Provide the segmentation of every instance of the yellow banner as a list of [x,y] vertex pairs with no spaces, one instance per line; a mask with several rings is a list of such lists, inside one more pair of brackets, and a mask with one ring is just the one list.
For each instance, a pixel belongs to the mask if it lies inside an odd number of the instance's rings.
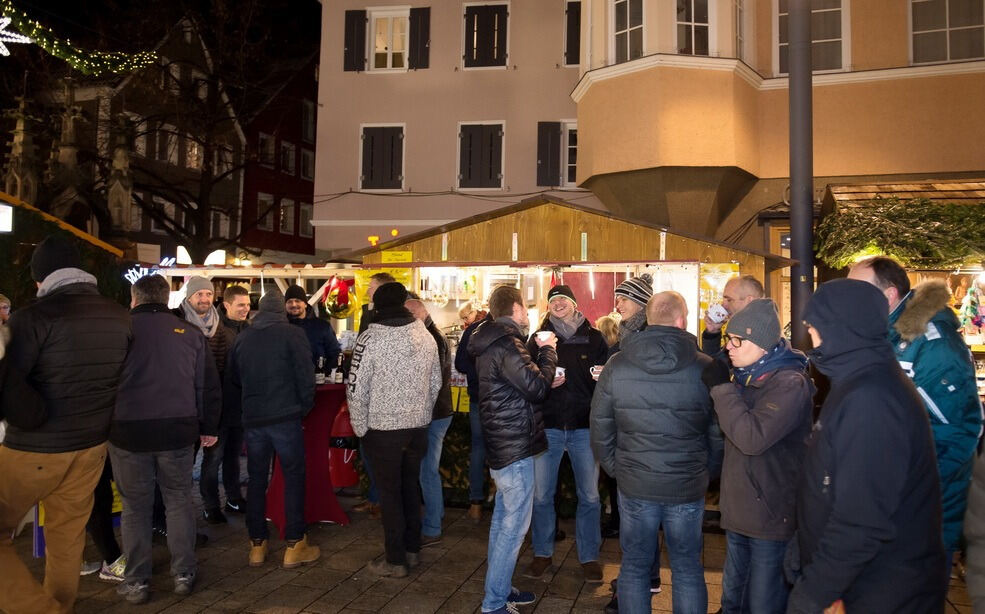
[[[390,274],[396,281],[402,283],[406,288],[411,288],[413,281],[412,268],[401,267],[397,268],[359,269],[355,270],[355,275],[356,285],[355,289],[361,305],[370,303],[367,291],[370,279],[374,274],[386,272]],[[361,309],[354,312],[354,327],[358,331],[362,313]]]
[[413,253],[410,251],[383,251],[381,255],[382,261],[383,264],[404,263],[409,263],[413,261]]

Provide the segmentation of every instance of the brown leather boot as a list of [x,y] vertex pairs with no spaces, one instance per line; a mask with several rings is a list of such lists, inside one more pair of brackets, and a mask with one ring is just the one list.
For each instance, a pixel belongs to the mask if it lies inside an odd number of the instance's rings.
[[542,557],[534,556],[533,560],[527,572],[522,575],[529,578],[540,579],[543,575],[552,565],[552,557]]
[[260,540],[255,539],[251,541],[251,546],[249,554],[249,566],[254,567],[258,567],[264,564],[268,551],[268,542],[266,539]]
[[283,567],[289,569],[297,567],[303,564],[312,563],[320,558],[320,548],[317,546],[309,545],[307,541],[307,534],[303,538],[292,543],[290,541],[284,555]]

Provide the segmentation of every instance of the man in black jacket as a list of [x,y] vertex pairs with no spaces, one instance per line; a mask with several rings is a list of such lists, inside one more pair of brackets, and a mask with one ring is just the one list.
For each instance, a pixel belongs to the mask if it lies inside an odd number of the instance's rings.
[[140,279],[131,287],[133,340],[123,368],[110,431],[110,452],[115,480],[123,502],[121,522],[124,555],[126,560],[125,579],[118,592],[131,604],[149,601],[152,570],[152,512],[155,484],[159,486],[167,512],[168,538],[175,594],[186,595],[191,592],[196,578],[197,564],[194,551],[196,536],[194,506],[192,496],[192,471],[197,440],[206,448],[216,444],[221,405],[218,376],[204,336],[167,309],[171,284],[161,275],[149,275]]
[[285,535],[288,545],[284,557],[284,567],[291,568],[317,560],[321,554],[318,546],[308,546],[304,513],[305,487],[305,464],[302,420],[313,408],[315,391],[314,368],[310,359],[310,346],[303,331],[287,322],[284,297],[278,290],[266,292],[259,304],[259,311],[250,327],[237,336],[229,356],[230,388],[226,393],[240,396],[247,449],[249,481],[247,503],[247,526],[251,543],[249,562],[251,566],[263,566],[268,552],[268,530],[265,513],[266,493],[273,453],[279,457],[285,483]]
[[452,421],[452,404],[450,384],[451,368],[448,343],[432,319],[423,303],[417,296],[413,295],[410,299],[406,301],[405,306],[415,318],[424,322],[425,326],[437,344],[439,361],[441,368],[442,384],[433,408],[432,420],[428,428],[428,440],[427,451],[422,460],[420,470],[420,480],[424,509],[421,532],[421,547],[438,544],[441,540],[444,507],[442,483],[439,469],[444,437]]
[[710,476],[718,472],[721,465],[723,444],[708,391],[701,379],[702,371],[712,360],[698,351],[696,338],[685,330],[688,307],[680,294],[670,291],[653,295],[646,306],[648,327],[622,342],[620,351],[609,360],[599,379],[591,407],[591,443],[603,469],[618,480],[620,515],[620,544],[623,554],[618,585],[619,611],[648,613],[651,595],[651,570],[655,557],[658,529],[662,523],[671,564],[674,611],[706,612],[707,592],[701,560],[704,499]]
[[471,441],[469,475],[469,491],[470,505],[467,516],[475,523],[480,522],[482,517],[482,505],[485,498],[484,489],[485,484],[486,454],[481,425],[478,400],[478,375],[475,368],[475,361],[468,349],[470,338],[481,322],[493,320],[487,312],[483,317],[468,325],[461,335],[455,358],[455,369],[466,376],[467,388],[469,399],[469,412]]
[[485,595],[481,611],[501,614],[515,610],[511,604],[533,603],[534,594],[513,589],[511,583],[519,551],[531,520],[534,482],[534,457],[547,449],[540,406],[548,394],[557,364],[556,335],[545,331],[534,337],[538,352],[533,360],[525,344],[529,318],[519,290],[511,286],[499,286],[490,294],[489,305],[493,321],[485,322],[477,328],[469,343],[469,351],[475,357],[479,381],[479,404],[488,461],[497,489],[495,508],[489,534]]
[[[93,491],[102,472],[106,456],[106,444],[120,373],[130,340],[130,317],[125,308],[99,294],[94,276],[82,270],[80,254],[70,238],[56,234],[37,245],[31,260],[31,273],[38,285],[38,302],[20,308],[9,320],[12,339],[8,349],[9,367],[26,378],[26,382],[41,395],[47,415],[42,425],[30,429],[9,422],[0,455],[0,610],[11,612],[64,612],[72,609],[76,596],[85,538],[84,528],[93,504]],[[46,554],[44,589],[16,555],[10,535],[31,507],[43,498],[45,511]]]
[[287,288],[285,295],[288,320],[291,324],[301,327],[308,339],[312,350],[311,357],[313,364],[317,366],[320,360],[325,371],[335,368],[341,348],[334,330],[330,323],[317,317],[313,311],[309,309],[308,297],[303,288],[297,285],[292,285]]
[[928,415],[912,381],[904,374],[886,337],[889,304],[878,288],[864,281],[841,279],[821,284],[802,314],[815,348],[810,354],[816,368],[830,379],[831,386],[809,441],[797,503],[797,532],[795,543],[799,548],[799,575],[796,556],[787,556],[797,580],[788,600],[788,613],[816,613],[841,600],[846,612],[942,613],[948,584],[942,539],[940,484]]
[[[604,365],[608,354],[608,347],[601,333],[593,327],[577,309],[576,297],[567,285],[556,285],[548,291],[549,312],[538,330],[553,332],[557,338],[558,372],[542,408],[549,451],[536,458],[532,539],[534,555],[527,577],[539,578],[551,566],[554,547],[556,513],[554,500],[560,463],[566,451],[573,469],[578,500],[576,515],[576,541],[578,556],[588,583],[602,582],[602,571],[597,559],[601,542],[600,512],[601,508],[598,491],[599,468],[591,448],[589,432],[589,416],[595,383],[590,371],[593,366]],[[531,337],[527,348],[532,354],[536,352],[535,337]]]

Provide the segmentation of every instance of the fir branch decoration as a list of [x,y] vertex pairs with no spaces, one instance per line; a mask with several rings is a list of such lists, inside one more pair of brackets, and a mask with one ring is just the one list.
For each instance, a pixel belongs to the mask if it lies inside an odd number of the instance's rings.
[[885,254],[893,257],[909,268],[936,269],[948,269],[971,263],[980,264],[985,258],[985,202],[976,204],[942,204],[926,199],[902,201],[896,198],[880,198],[863,205],[844,208],[825,217],[817,227],[814,246],[817,256],[832,268],[843,268],[865,254]]

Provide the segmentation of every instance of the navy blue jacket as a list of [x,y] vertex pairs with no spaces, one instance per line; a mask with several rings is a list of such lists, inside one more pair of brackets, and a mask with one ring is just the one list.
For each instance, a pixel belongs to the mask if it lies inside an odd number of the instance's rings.
[[288,320],[291,324],[302,327],[306,335],[311,349],[311,357],[313,365],[317,366],[319,358],[325,358],[324,367],[326,372],[336,366],[339,353],[341,348],[333,328],[329,323],[314,316],[308,311],[309,317],[301,318],[295,318],[288,316]]
[[175,316],[162,304],[146,304],[135,307],[131,312],[133,338],[124,363],[108,438],[113,445],[132,452],[149,452],[174,450],[193,445],[200,435],[217,435],[221,408],[221,394],[217,370],[205,337],[198,328]]
[[314,367],[310,359],[311,349],[306,336],[300,328],[287,323],[286,314],[260,311],[250,326],[237,336],[228,358],[227,370],[230,374],[229,381],[232,388],[226,393],[241,395],[243,424],[246,428],[263,426],[304,418],[313,407],[315,390]]
[[467,386],[467,390],[472,403],[478,403],[478,377],[475,360],[468,350],[468,344],[471,337],[477,327],[483,322],[492,320],[491,316],[487,314],[484,319],[471,323],[462,333],[456,353],[454,366],[456,370],[466,376]]

